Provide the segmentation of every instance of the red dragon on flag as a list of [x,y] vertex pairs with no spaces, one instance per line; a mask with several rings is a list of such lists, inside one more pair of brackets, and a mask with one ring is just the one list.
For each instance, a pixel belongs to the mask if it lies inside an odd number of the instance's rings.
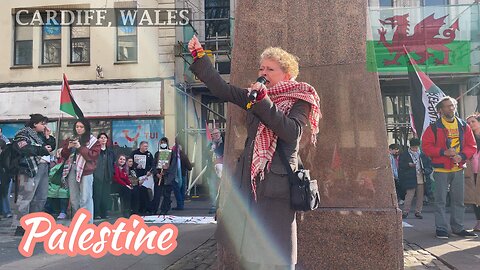
[[[459,24],[458,19],[448,28],[442,32],[442,36],[438,37],[440,34],[440,28],[445,24],[445,20],[448,15],[435,19],[434,12],[414,26],[414,33],[410,36],[410,30],[409,13],[390,17],[383,20],[379,19],[380,23],[384,26],[377,30],[380,36],[379,44],[383,44],[388,50],[390,54],[396,53],[395,58],[391,60],[384,60],[384,66],[401,65],[398,61],[400,57],[406,55],[403,46],[408,48],[410,52],[416,53],[421,58],[416,60],[417,64],[422,64],[434,54],[428,52],[428,49],[443,52],[443,60],[435,59],[435,64],[450,65],[449,55],[450,49],[444,45],[453,42],[459,29]],[[387,42],[386,36],[387,30],[383,27],[388,25],[395,29],[391,43]]]

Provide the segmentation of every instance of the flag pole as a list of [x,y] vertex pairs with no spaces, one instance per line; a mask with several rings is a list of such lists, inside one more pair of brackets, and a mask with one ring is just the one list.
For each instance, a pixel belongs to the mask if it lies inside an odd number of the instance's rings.
[[[415,125],[413,117],[412,103],[412,99],[410,98],[409,97],[410,112],[409,116],[410,124],[410,128],[415,138],[418,138],[418,135],[415,129]],[[406,54],[407,60],[407,74],[408,72],[408,65],[412,65],[415,70],[415,68],[412,62],[411,62],[409,53],[405,45],[403,45],[404,50]],[[408,135],[407,133],[407,137],[408,139]]]
[[57,123],[56,138],[57,145],[57,149],[59,148],[60,142],[60,131],[61,123],[63,115],[63,113],[61,113]]
[[462,94],[458,97],[456,99],[457,101],[462,97],[473,90],[478,86],[480,85],[480,82],[478,83]]
[[[60,145],[60,129],[63,116],[63,113],[60,109],[60,117],[58,118],[56,134],[55,133],[56,137],[57,147],[56,149],[58,149]],[[63,78],[64,72],[62,75],[62,86],[60,90],[60,92],[62,91],[64,82]],[[56,154],[55,152],[55,156],[56,158]]]

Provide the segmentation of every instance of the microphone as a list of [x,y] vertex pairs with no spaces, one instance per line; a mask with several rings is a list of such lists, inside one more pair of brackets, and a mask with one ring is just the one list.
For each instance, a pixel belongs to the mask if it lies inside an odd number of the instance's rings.
[[[256,90],[252,90],[249,95],[250,96],[248,96],[251,101],[255,101],[256,100],[258,95],[258,91]],[[261,84],[265,84],[267,81],[267,79],[263,76],[260,77],[255,81]]]

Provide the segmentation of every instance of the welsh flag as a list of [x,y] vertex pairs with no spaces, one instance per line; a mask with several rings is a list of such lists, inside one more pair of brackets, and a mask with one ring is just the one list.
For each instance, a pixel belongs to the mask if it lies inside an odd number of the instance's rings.
[[60,103],[60,110],[74,117],[79,118],[84,118],[83,112],[81,110],[74,100],[69,86],[67,78],[65,74],[63,74],[63,79],[61,92]]
[[409,50],[411,58],[415,59],[421,70],[430,73],[436,73],[469,72],[472,65],[476,59],[471,53],[472,34],[477,32],[473,26],[478,23],[478,12],[477,5],[470,4],[466,5],[428,6],[422,7],[370,7],[369,11],[370,27],[367,37],[367,70],[382,73],[404,73],[408,64],[408,60],[403,50],[403,45]]
[[406,48],[404,47],[405,52],[411,64],[408,65],[408,73],[411,90],[411,105],[412,111],[410,116],[411,118],[412,131],[420,138],[425,129],[432,123],[436,121],[439,117],[435,108],[435,106],[441,98],[446,96],[442,90],[432,82],[428,76],[418,68],[416,62],[410,55]]

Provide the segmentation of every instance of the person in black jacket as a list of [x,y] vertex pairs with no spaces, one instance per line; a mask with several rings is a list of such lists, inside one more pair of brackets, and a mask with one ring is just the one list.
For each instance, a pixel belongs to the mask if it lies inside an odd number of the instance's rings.
[[101,149],[99,156],[97,160],[97,165],[93,175],[94,179],[93,185],[93,189],[94,211],[96,218],[100,218],[102,219],[107,218],[107,211],[111,205],[110,190],[110,185],[111,187],[114,171],[115,155],[108,145],[108,137],[106,133],[101,133],[97,136],[99,143],[100,141]]
[[15,185],[16,201],[17,206],[15,211],[17,215],[13,225],[18,225],[14,235],[18,236],[22,236],[24,231],[19,222],[20,218],[29,213],[38,212],[43,211],[47,198],[49,185],[48,184],[49,180],[48,176],[50,152],[55,148],[56,142],[47,126],[48,118],[40,114],[31,114],[26,126],[17,132],[13,141],[13,147],[21,154],[22,158],[20,159],[17,178]]
[[410,145],[409,149],[400,155],[399,162],[399,180],[402,187],[406,192],[405,201],[402,218],[407,218],[409,213],[412,201],[415,194],[417,199],[416,200],[415,217],[422,219],[421,210],[422,212],[424,193],[424,187],[427,179],[433,171],[430,159],[420,151],[419,147],[421,143],[418,138],[412,138],[410,141]]
[[[181,146],[179,142],[179,138],[177,136],[175,139],[175,144],[172,148],[172,152],[170,160],[168,169],[164,178],[165,184],[169,183],[172,185],[177,205],[171,210],[184,210],[184,204],[186,188],[187,175],[187,171],[191,171],[193,167],[187,156],[183,151]],[[165,194],[165,197],[169,197],[171,193]],[[166,209],[162,209],[162,211]]]
[[170,208],[171,201],[169,196],[167,199],[164,195],[165,191],[170,197],[172,188],[171,184],[165,185],[165,182],[163,178],[165,172],[168,168],[171,152],[169,148],[169,141],[167,137],[162,137],[159,142],[158,151],[155,153],[154,158],[155,162],[154,177],[155,186],[154,184],[154,196],[152,201],[147,204],[147,211],[155,215],[161,202],[161,197],[164,196],[164,198],[162,202],[162,207],[160,211],[161,214],[166,214]]
[[[132,158],[134,162],[133,167],[137,178],[141,178],[143,176],[149,176],[153,174],[154,164],[154,158],[152,154],[148,151],[149,145],[147,141],[142,141],[139,148],[131,153],[130,157]],[[142,215],[146,213],[147,202],[150,201],[148,191],[146,187],[142,186],[143,180],[139,179],[139,184],[137,188],[134,188],[132,196],[132,210],[134,214],[140,214]]]

